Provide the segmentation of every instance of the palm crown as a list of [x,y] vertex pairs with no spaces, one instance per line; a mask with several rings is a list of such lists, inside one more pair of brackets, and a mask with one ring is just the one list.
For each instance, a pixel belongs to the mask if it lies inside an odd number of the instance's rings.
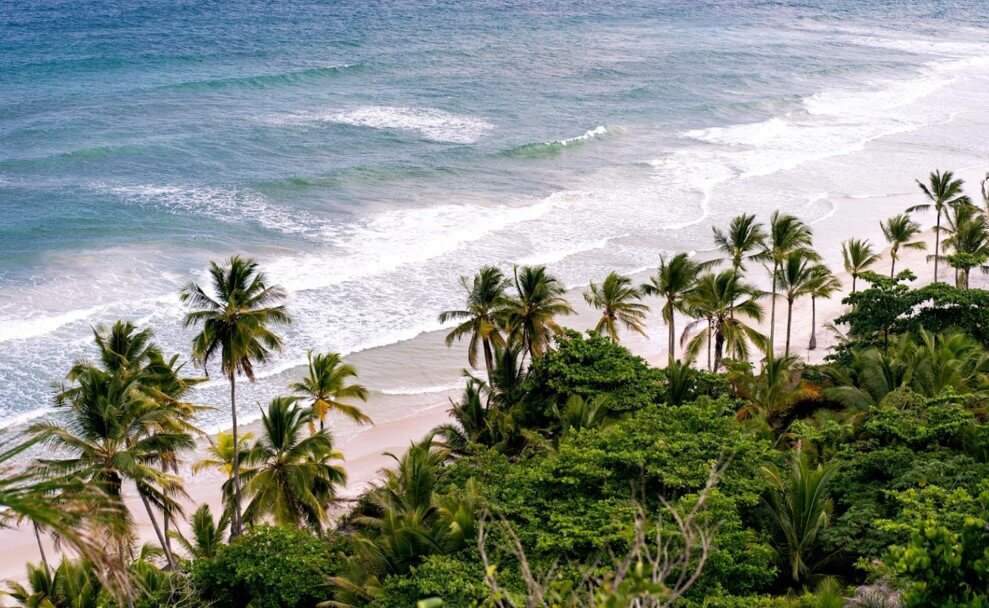
[[619,342],[618,325],[622,325],[626,328],[645,336],[644,322],[649,307],[640,302],[642,295],[640,291],[631,285],[631,279],[612,271],[600,285],[592,282],[589,286],[589,291],[584,294],[585,301],[596,309],[601,310],[602,314],[595,328],[596,332],[609,336],[615,343]]
[[354,366],[343,362],[338,353],[314,353],[310,351],[308,355],[308,375],[300,381],[293,383],[290,388],[295,394],[310,400],[313,418],[318,420],[320,429],[324,429],[324,420],[332,412],[337,412],[361,425],[373,422],[359,407],[346,403],[344,399],[357,399],[366,402],[369,394],[367,388],[360,384],[349,383],[350,378],[356,378],[358,374]]

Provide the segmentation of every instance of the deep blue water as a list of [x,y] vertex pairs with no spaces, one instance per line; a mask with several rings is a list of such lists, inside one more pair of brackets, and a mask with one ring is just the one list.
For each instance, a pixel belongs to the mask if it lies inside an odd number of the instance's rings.
[[[781,205],[812,219],[829,211],[819,192],[851,194],[846,177],[819,166],[879,141],[948,123],[958,113],[986,106],[986,13],[980,0],[949,2],[873,0],[556,2],[266,1],[5,0],[0,6],[0,423],[48,408],[49,382],[85,351],[91,325],[121,317],[154,324],[167,347],[185,350],[175,290],[213,259],[239,250],[257,256],[289,290],[296,322],[281,367],[297,362],[307,348],[354,350],[397,340],[435,326],[435,313],[457,301],[455,277],[484,263],[547,262],[573,285],[612,267],[628,271],[652,264],[661,250],[706,247],[710,226],[742,208],[761,212]],[[756,189],[754,183],[786,171],[788,190]],[[984,132],[951,143],[960,151],[984,150]],[[884,192],[883,171],[865,190]]]

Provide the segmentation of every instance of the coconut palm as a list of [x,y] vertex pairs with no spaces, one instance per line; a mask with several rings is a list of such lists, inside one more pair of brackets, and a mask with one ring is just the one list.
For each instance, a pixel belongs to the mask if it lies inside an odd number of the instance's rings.
[[920,226],[905,214],[899,214],[888,219],[884,222],[879,222],[885,238],[890,245],[891,268],[889,277],[894,278],[896,263],[899,259],[899,253],[901,249],[916,249],[921,250],[926,248],[926,244],[922,241],[911,240],[920,233]]
[[503,347],[505,341],[499,329],[499,317],[504,300],[504,293],[510,283],[498,268],[485,265],[471,280],[462,275],[460,282],[467,294],[465,309],[444,311],[439,316],[439,322],[460,321],[446,336],[446,343],[448,347],[465,336],[469,335],[468,362],[476,370],[478,350],[482,350],[489,381],[494,367],[494,351]]
[[942,247],[954,253],[948,258],[951,266],[955,268],[956,276],[956,288],[969,288],[970,271],[977,266],[986,269],[985,263],[989,257],[989,226],[984,215],[973,205],[959,205],[947,214],[948,226],[943,230],[947,236],[942,243]]
[[223,545],[225,533],[229,525],[229,518],[226,513],[222,514],[218,522],[214,517],[208,504],[202,504],[193,514],[189,521],[190,525],[189,532],[192,538],[187,538],[183,535],[176,532],[171,533],[176,539],[191,559],[213,559],[216,555],[219,547]]
[[[492,393],[485,384],[476,378],[470,377],[467,382],[460,401],[451,401],[450,415],[454,422],[439,425],[432,430],[431,434],[440,438],[444,447],[457,454],[466,454],[469,444],[481,444],[493,449],[499,444],[503,444],[505,438],[502,432],[500,410],[491,406],[497,402],[490,398]],[[515,370],[514,360],[508,366]],[[484,396],[487,390],[488,397]]]
[[[721,367],[722,358],[725,353],[736,359],[747,359],[749,355],[749,342],[761,347],[765,346],[764,337],[744,320],[762,321],[764,311],[758,301],[762,294],[759,290],[744,282],[736,272],[728,270],[716,274],[708,273],[698,278],[686,301],[686,309],[696,319],[685,328],[681,340],[685,345],[688,360],[694,360],[703,347],[713,345],[714,358],[709,370],[716,371]],[[690,336],[702,321],[708,321],[708,327]]]
[[[208,457],[200,460],[193,464],[192,471],[198,473],[207,469],[214,469],[221,472],[228,478],[232,476],[233,462],[233,435],[229,432],[221,432],[216,435],[215,440],[211,440],[206,450]],[[238,441],[241,453],[249,447],[255,436],[251,433],[245,433],[238,436]]]
[[98,608],[104,604],[100,597],[103,585],[98,574],[98,569],[89,560],[75,560],[63,559],[57,568],[53,570],[45,566],[35,566],[28,563],[26,585],[12,581],[8,583],[8,595],[25,608]]
[[813,350],[817,348],[816,331],[816,302],[818,298],[827,299],[842,289],[841,281],[831,272],[831,270],[822,264],[815,264],[811,269],[811,279],[808,292],[811,297],[812,310],[811,325],[811,332],[808,349]]
[[332,438],[325,430],[311,434],[304,432],[313,413],[307,408],[299,406],[295,397],[277,397],[271,401],[267,411],[262,414],[260,435],[257,441],[244,455],[244,493],[250,500],[243,513],[244,522],[253,523],[269,515],[279,525],[307,525],[321,535],[326,517],[326,507],[336,498],[336,487],[346,482],[346,472],[332,461],[342,459],[342,455],[334,449]]
[[759,256],[771,266],[772,292],[769,338],[767,354],[771,359],[775,354],[775,338],[776,302],[778,294],[777,278],[780,267],[789,255],[798,251],[803,251],[809,259],[818,260],[819,256],[811,250],[812,240],[812,230],[795,216],[774,211],[770,217],[769,232],[766,242],[765,248]]
[[563,331],[555,317],[574,314],[574,310],[564,298],[565,288],[556,278],[548,274],[544,266],[515,267],[513,285],[515,292],[512,296],[503,297],[500,302],[503,320],[508,329],[510,341],[523,346],[523,355],[528,354],[530,358],[540,357],[549,347],[551,338]]
[[101,489],[115,505],[123,508],[122,496],[123,484],[128,480],[135,485],[170,565],[174,564],[167,542],[152,510],[152,504],[163,512],[174,514],[182,511],[174,496],[183,494],[181,479],[162,470],[159,465],[180,451],[194,448],[195,444],[191,435],[176,419],[174,411],[160,406],[140,390],[141,373],[136,373],[126,377],[94,368],[86,370],[77,378],[78,386],[68,421],[44,421],[31,426],[28,433],[67,457],[39,460],[39,473],[55,477],[73,475]]
[[738,396],[749,403],[738,412],[739,419],[754,417],[772,423],[786,416],[794,405],[801,402],[817,399],[820,395],[819,387],[801,379],[801,369],[799,360],[794,356],[768,359],[758,374],[754,374],[749,371],[736,377],[733,381]]
[[585,398],[579,395],[573,395],[568,398],[561,409],[556,403],[552,408],[553,413],[559,423],[563,433],[576,432],[585,429],[601,428],[606,426],[609,422],[608,414],[611,397],[605,394],[601,394],[591,398]]
[[803,251],[798,250],[790,254],[780,266],[777,272],[776,283],[782,291],[787,304],[786,338],[784,356],[788,357],[790,353],[792,326],[793,305],[798,298],[811,294],[815,279],[815,265]]
[[[266,276],[259,270],[257,262],[252,259],[233,256],[224,266],[212,261],[209,270],[211,281],[209,292],[192,281],[181,291],[181,300],[191,308],[184,321],[185,327],[202,326],[201,331],[193,339],[192,351],[194,360],[208,371],[209,362],[219,352],[221,372],[229,379],[233,445],[239,445],[236,404],[236,376],[242,372],[251,382],[255,379],[254,364],[268,361],[272,351],[281,349],[282,341],[270,326],[290,323],[290,318],[281,303],[286,293],[278,286],[268,285]],[[240,501],[239,451],[234,449],[232,468],[231,537],[239,536],[241,530]]]
[[641,290],[644,294],[662,297],[664,301],[662,309],[662,317],[668,328],[668,357],[671,365],[676,359],[675,330],[675,313],[684,312],[687,300],[696,283],[698,277],[705,268],[709,267],[711,263],[699,263],[692,260],[687,253],[679,253],[668,259],[661,257],[657,273],[649,278],[649,282],[642,285]]
[[940,252],[941,223],[943,214],[949,209],[961,205],[970,203],[969,198],[962,193],[963,180],[954,178],[952,171],[943,171],[937,170],[929,175],[927,184],[917,180],[915,181],[930,202],[914,206],[908,209],[908,212],[923,211],[933,208],[937,215],[935,230],[934,273],[934,282],[938,282],[938,275]]
[[140,331],[132,323],[119,320],[109,327],[101,325],[93,329],[94,340],[98,351],[98,361],[79,360],[74,363],[62,384],[58,385],[59,391],[55,396],[56,403],[60,405],[71,403],[78,387],[73,386],[79,376],[91,369],[101,369],[124,376],[140,372],[150,361],[152,356],[162,357],[160,349],[153,343],[153,331],[149,328]]
[[308,356],[308,374],[303,380],[291,384],[290,388],[297,395],[309,401],[313,417],[319,421],[319,429],[323,431],[325,418],[332,412],[339,413],[360,425],[374,423],[359,407],[346,403],[344,399],[358,399],[366,403],[369,394],[366,386],[347,382],[351,378],[356,378],[358,374],[355,367],[343,362],[339,354],[333,352],[320,354],[309,351]]
[[584,293],[584,300],[594,308],[603,312],[595,328],[596,332],[609,336],[615,343],[619,343],[618,325],[646,336],[644,323],[649,307],[641,303],[642,293],[631,284],[631,279],[612,271],[600,285],[590,282],[589,291]]
[[792,457],[789,474],[782,472],[773,465],[763,466],[762,471],[768,486],[763,495],[763,503],[771,519],[776,540],[775,548],[779,561],[791,584],[797,587],[805,582],[816,566],[815,551],[818,538],[828,523],[833,509],[833,503],[828,494],[828,486],[835,472],[835,467],[822,465],[813,466],[797,452]]
[[756,221],[755,215],[749,214],[742,214],[732,219],[727,230],[723,231],[716,227],[713,227],[714,238],[717,249],[726,255],[725,261],[729,262],[734,271],[745,271],[745,261],[752,260],[760,261],[766,250],[766,234],[764,226]]
[[852,293],[855,294],[857,287],[857,278],[877,262],[880,258],[869,241],[860,239],[853,238],[842,242],[842,253],[844,269],[852,278]]

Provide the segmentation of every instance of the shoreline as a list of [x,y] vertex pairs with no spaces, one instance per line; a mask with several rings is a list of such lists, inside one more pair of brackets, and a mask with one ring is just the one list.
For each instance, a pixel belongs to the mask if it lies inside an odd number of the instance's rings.
[[[438,390],[411,394],[395,389],[376,390],[365,411],[397,415],[372,427],[360,429],[333,419],[338,449],[344,454],[348,480],[339,493],[340,499],[354,499],[381,479],[381,470],[392,462],[385,452],[401,455],[411,441],[416,441],[434,427],[448,420],[448,400],[459,395],[461,388],[444,388],[456,385],[466,364],[464,342],[447,349],[443,342],[444,329],[420,333],[410,339],[353,353],[346,360],[359,368],[361,382],[378,377],[388,377],[389,370],[399,369]],[[851,197],[829,198],[834,210],[813,223],[815,246],[844,285],[841,293],[817,303],[817,350],[808,352],[806,345],[810,330],[810,299],[798,300],[793,309],[793,354],[810,363],[820,363],[838,339],[824,327],[843,312],[842,300],[850,290],[851,281],[841,266],[840,242],[848,238],[869,238],[877,250],[884,244],[878,222],[920,201],[917,193],[870,197],[868,202]],[[24,580],[24,564],[41,560],[33,531],[28,525],[0,531],[0,580]],[[622,344],[654,366],[663,367],[666,363],[666,330],[653,299],[649,299],[648,338],[624,331]],[[219,506],[221,476],[212,470],[192,476],[188,465],[201,457],[207,442],[201,441],[196,453],[187,457],[182,470],[189,499],[183,502],[187,517],[200,503],[209,503],[214,510]],[[915,217],[925,230],[920,237],[928,244],[928,250],[902,250],[899,268],[911,268],[918,275],[914,285],[931,281],[934,265],[925,261],[933,246],[933,212]],[[593,326],[597,318],[580,296],[586,286],[568,288],[567,296],[578,314],[564,319],[564,324],[581,332]],[[140,542],[158,543],[146,514],[135,497],[127,498],[135,520]],[[777,343],[782,346],[785,334],[785,301],[777,311]],[[969,184],[976,183],[983,170],[971,167],[957,173]],[[889,267],[889,248],[882,247],[880,260],[873,269],[881,273]],[[752,266],[750,280],[764,288],[765,272]],[[243,432],[257,432],[259,419],[240,425]],[[49,539],[45,538],[45,550],[53,562],[57,554]],[[635,285],[641,283],[651,271],[630,274]],[[717,257],[713,249],[696,252],[703,260]],[[757,325],[761,331],[768,331],[769,301],[765,299],[767,321]],[[685,327],[683,318],[676,319],[678,333]],[[284,369],[273,376],[288,375]],[[855,226],[850,235],[847,226]]]

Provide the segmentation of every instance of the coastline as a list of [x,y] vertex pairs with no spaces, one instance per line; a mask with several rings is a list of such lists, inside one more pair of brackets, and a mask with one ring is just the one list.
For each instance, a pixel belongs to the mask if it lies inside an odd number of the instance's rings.
[[[460,388],[445,388],[460,383],[460,370],[466,362],[463,343],[446,348],[442,330],[421,333],[412,339],[355,353],[346,358],[360,370],[362,378],[387,377],[391,370],[402,369],[404,378],[415,377],[422,383],[437,387],[435,391],[406,394],[399,390],[376,391],[366,411],[399,414],[375,426],[359,430],[341,423],[338,428],[337,447],[343,452],[349,481],[339,494],[344,500],[357,497],[380,479],[382,470],[392,461],[384,452],[403,453],[409,442],[420,439],[430,429],[448,420],[448,400],[459,395]],[[793,353],[810,363],[821,363],[838,338],[823,327],[843,312],[842,299],[851,290],[851,280],[841,268],[840,242],[850,237],[870,239],[878,251],[884,242],[877,222],[902,211],[908,206],[919,202],[919,193],[870,197],[867,201],[851,198],[834,198],[834,210],[813,225],[816,246],[843,284],[842,294],[817,303],[817,350],[808,352],[806,346],[810,330],[810,300],[801,300],[794,306]],[[23,526],[0,531],[0,579],[24,579],[24,562],[37,562],[40,558],[32,528]],[[655,366],[666,366],[666,331],[656,308],[648,317],[649,338],[623,333],[623,345]],[[184,502],[187,516],[202,502],[219,507],[220,474],[211,471],[192,476],[187,464],[201,458],[204,442],[196,454],[188,456],[183,473],[189,498]],[[924,227],[923,240],[929,244],[926,251],[909,250],[901,252],[900,268],[911,268],[917,275],[916,285],[931,281],[934,267],[925,258],[933,249],[933,213],[916,216]],[[565,319],[566,325],[582,331],[593,326],[597,318],[581,298],[584,286],[570,288],[567,295],[578,315]],[[128,499],[141,542],[157,542],[146,515],[136,499]],[[983,171],[974,167],[957,172],[969,184],[978,183]],[[785,336],[785,301],[777,310],[777,336]],[[889,267],[889,250],[883,246],[881,258],[874,269],[881,273]],[[752,267],[752,280],[761,285],[765,272]],[[632,274],[634,284],[642,283],[651,271]],[[245,432],[257,432],[258,420],[242,426]],[[50,559],[57,554],[47,538],[44,545]],[[715,257],[711,250],[697,253],[703,258]],[[678,333],[684,326],[684,319],[677,319]],[[768,332],[768,321],[761,324],[760,329]]]

